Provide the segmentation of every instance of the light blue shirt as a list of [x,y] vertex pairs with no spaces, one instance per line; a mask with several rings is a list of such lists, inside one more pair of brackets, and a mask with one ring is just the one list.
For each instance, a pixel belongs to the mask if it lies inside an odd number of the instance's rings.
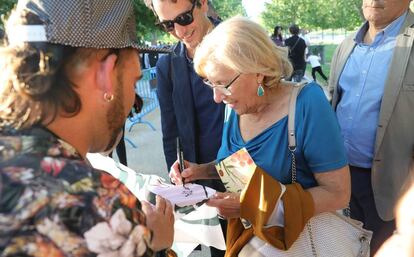
[[341,95],[341,99],[336,109],[337,116],[345,143],[349,164],[355,166],[365,168],[371,168],[374,152],[376,133],[378,123],[381,104],[390,63],[393,55],[393,50],[396,44],[396,38],[403,24],[407,14],[406,13],[387,26],[384,30],[378,33],[371,45],[363,44],[363,39],[368,29],[368,23],[365,23],[356,35],[355,39],[356,45],[347,62],[339,80],[339,88]]
[[[327,172],[341,168],[347,165],[345,150],[337,121],[335,115],[319,85],[311,83],[303,88],[297,99],[295,121],[296,139],[297,147],[295,152],[297,171],[297,182],[305,188],[314,187],[317,183],[314,177],[314,173],[318,173]],[[220,161],[241,149],[245,147],[256,164],[278,181],[285,184],[291,184],[291,157],[288,147],[288,135],[287,131],[288,121],[288,117],[286,116],[275,123],[247,142],[242,138],[239,125],[239,117],[234,111],[227,107],[226,110],[226,117],[223,130],[222,144],[217,156],[217,160]]]

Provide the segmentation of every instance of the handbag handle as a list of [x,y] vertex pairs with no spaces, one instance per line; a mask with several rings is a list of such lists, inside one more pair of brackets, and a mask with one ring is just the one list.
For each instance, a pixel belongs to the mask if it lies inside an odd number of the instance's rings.
[[296,161],[294,152],[296,151],[296,144],[295,123],[296,101],[298,95],[302,89],[307,83],[308,82],[302,82],[294,85],[292,90],[291,93],[289,102],[288,119],[288,148],[290,152],[292,157],[291,170],[291,183],[295,183],[296,181],[297,176],[296,165]]
[[[291,166],[291,183],[296,183],[297,176],[296,165],[296,160],[295,156],[296,146],[295,123],[296,101],[298,95],[302,89],[308,82],[300,82],[302,83],[295,84],[292,89],[289,102],[288,123],[288,148],[291,154],[292,159]],[[306,225],[309,236],[313,257],[318,257],[315,245],[313,237],[312,228],[310,221],[308,221]]]

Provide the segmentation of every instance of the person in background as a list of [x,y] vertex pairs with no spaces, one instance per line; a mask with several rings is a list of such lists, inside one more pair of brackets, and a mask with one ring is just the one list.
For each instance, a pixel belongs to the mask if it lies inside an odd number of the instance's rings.
[[284,40],[282,34],[282,32],[283,28],[281,26],[277,25],[276,27],[275,25],[274,31],[271,37],[271,38],[276,45],[282,47],[284,46]]
[[[167,201],[158,197],[154,208],[147,202],[141,202],[119,181],[106,172],[92,168],[86,159],[87,152],[104,152],[112,149],[117,142],[126,118],[133,104],[135,82],[141,77],[136,40],[135,19],[133,13],[133,3],[128,0],[110,0],[103,3],[78,0],[66,1],[63,6],[61,0],[20,0],[7,21],[5,46],[0,49],[0,107],[0,256],[74,256],[78,257],[101,256],[152,256],[157,251],[165,251],[172,245],[174,230],[174,219],[172,205]],[[167,250],[170,257],[175,253]]]
[[[293,154],[288,148],[288,112],[291,93],[296,83],[286,81],[281,79],[290,76],[292,67],[280,48],[275,45],[261,26],[245,18],[237,17],[225,21],[216,27],[202,42],[196,52],[194,60],[196,70],[205,80],[206,87],[214,92],[214,101],[226,103],[226,115],[221,146],[216,161],[202,164],[188,163],[188,168],[180,173],[176,164],[170,173],[171,180],[176,183],[189,182],[203,178],[219,177],[214,164],[245,148],[255,163],[261,170],[256,169],[248,185],[253,191],[246,191],[244,195],[249,199],[241,203],[240,193],[218,193],[208,201],[208,205],[216,207],[220,215],[229,220],[226,256],[237,256],[256,231],[269,230],[269,237],[274,238],[280,232],[275,226],[283,226],[280,220],[284,208],[276,204],[280,182],[293,190],[286,189],[287,195],[294,191],[301,205],[296,207],[290,224],[305,224],[307,219],[321,212],[333,211],[343,208],[348,204],[350,192],[350,180],[344,146],[335,116],[321,88],[315,83],[309,83],[302,90],[297,98],[295,127],[297,147]],[[292,153],[295,157],[297,170],[297,185],[289,185],[292,181],[291,165],[293,160]],[[249,220],[253,227],[249,230],[241,224],[241,218]],[[252,208],[258,198],[266,209]],[[260,191],[262,183],[269,186],[270,191]],[[302,232],[303,227],[299,227],[291,242]],[[267,223],[266,228],[254,226],[261,222]],[[289,201],[282,203],[286,206],[294,203]]]
[[[153,11],[157,18],[159,26],[180,41],[173,48],[171,54],[160,57],[156,66],[157,78],[157,93],[160,106],[164,154],[168,168],[177,161],[176,138],[180,139],[183,150],[184,158],[192,162],[204,163],[215,160],[221,141],[224,116],[224,104],[216,104],[213,100],[213,92],[204,86],[202,79],[196,73],[193,66],[193,58],[197,47],[204,37],[208,33],[217,25],[218,21],[208,17],[207,12],[209,8],[207,0],[145,0],[146,5]],[[223,183],[218,179],[196,182],[224,192]],[[212,256],[222,256],[225,252],[212,249]]]
[[366,229],[374,231],[371,243],[371,252],[373,256],[383,242],[390,237],[395,229],[394,209],[397,201],[401,195],[412,183],[414,174],[409,168],[414,148],[414,116],[410,114],[414,107],[413,81],[414,67],[413,28],[414,16],[409,8],[411,0],[364,0],[361,5],[366,21],[357,32],[344,40],[338,47],[332,59],[329,86],[333,91],[332,105],[335,109],[344,139],[350,165],[352,184],[352,193],[350,205],[352,218],[362,221]]
[[293,73],[290,79],[295,82],[300,82],[304,76],[306,67],[305,54],[306,44],[304,40],[299,36],[299,28],[296,24],[292,24],[289,28],[289,32],[290,32],[292,36],[285,40],[285,44],[289,50],[289,58],[293,66]]
[[310,63],[312,68],[312,77],[315,82],[317,81],[316,78],[316,72],[318,72],[321,77],[327,82],[328,78],[326,76],[323,72],[320,62],[321,58],[319,53],[314,53],[310,55],[306,58],[306,61]]

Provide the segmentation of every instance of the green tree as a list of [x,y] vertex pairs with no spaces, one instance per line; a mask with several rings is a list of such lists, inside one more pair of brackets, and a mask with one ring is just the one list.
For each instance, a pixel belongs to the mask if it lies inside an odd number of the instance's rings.
[[211,1],[217,12],[220,17],[224,20],[237,15],[241,15],[246,16],[246,12],[242,4],[242,0],[211,0]]
[[0,27],[3,28],[4,28],[3,20],[5,19],[12,9],[17,2],[17,0],[0,0],[0,17],[1,15],[0,23]]
[[137,29],[137,36],[139,40],[144,41],[154,41],[158,38],[162,36],[163,32],[155,24],[157,20],[155,16],[151,10],[145,6],[143,0],[133,0],[135,12],[135,16]]
[[272,0],[265,4],[265,10],[262,14],[262,19],[264,24],[268,29],[272,29],[277,24],[287,27],[290,24],[295,23],[310,29],[335,29],[339,28],[352,29],[360,25],[361,21],[362,21],[360,9],[363,0]]

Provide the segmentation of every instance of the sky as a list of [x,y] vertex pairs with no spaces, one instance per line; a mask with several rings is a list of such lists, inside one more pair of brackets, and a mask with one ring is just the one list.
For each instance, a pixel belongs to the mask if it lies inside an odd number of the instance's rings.
[[256,19],[261,12],[263,11],[264,7],[264,3],[268,1],[269,0],[242,0],[242,3],[244,7],[246,10],[248,16],[254,19]]

